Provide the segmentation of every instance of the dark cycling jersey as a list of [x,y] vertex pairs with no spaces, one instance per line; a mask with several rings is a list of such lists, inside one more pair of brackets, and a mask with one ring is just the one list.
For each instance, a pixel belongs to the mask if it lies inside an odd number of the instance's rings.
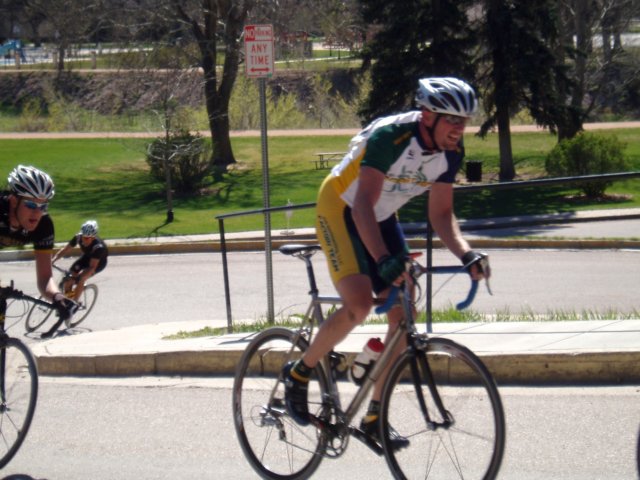
[[88,261],[92,259],[98,259],[99,261],[98,268],[100,269],[106,264],[108,255],[108,249],[103,240],[96,236],[91,243],[87,247],[81,242],[82,234],[78,232],[69,242],[69,246],[74,247],[79,246],[83,254],[79,261],[84,260],[88,266]]
[[54,225],[49,215],[43,215],[35,230],[30,232],[21,228],[17,229],[13,229],[10,224],[9,215],[10,206],[8,193],[0,197],[0,248],[12,246],[22,246],[32,242],[34,250],[43,251],[52,250],[54,245]]

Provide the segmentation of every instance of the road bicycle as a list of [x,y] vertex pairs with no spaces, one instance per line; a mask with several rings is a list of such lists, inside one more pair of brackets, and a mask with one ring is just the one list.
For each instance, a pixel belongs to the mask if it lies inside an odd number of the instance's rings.
[[[66,328],[72,328],[78,326],[81,322],[85,320],[94,307],[98,296],[98,287],[94,284],[85,284],[84,289],[80,298],[72,298],[78,304],[78,308],[75,314],[65,321]],[[28,333],[33,332],[42,326],[51,316],[52,310],[45,307],[39,304],[34,303],[27,315],[25,321],[25,328]],[[62,273],[62,277],[58,285],[59,291],[64,292],[64,285],[67,280],[73,278],[70,271],[62,268],[54,264],[52,267]]]
[[[342,304],[339,297],[319,296],[311,261],[311,256],[321,248],[317,245],[284,245],[279,251],[298,258],[305,262],[310,289],[311,301],[299,329],[273,327],[255,334],[243,354],[236,371],[233,389],[233,413],[236,432],[243,451],[250,464],[261,477],[269,479],[298,479],[311,477],[323,458],[337,458],[343,454],[351,436],[361,440],[376,453],[385,457],[389,468],[395,478],[441,478],[490,479],[497,475],[502,460],[505,443],[505,415],[495,381],[480,359],[467,348],[449,339],[432,337],[417,332],[410,286],[406,284],[394,291],[385,304],[375,309],[379,314],[400,303],[405,321],[390,340],[345,409],[342,405],[339,388],[340,379],[347,363],[343,354],[331,350],[316,366],[309,384],[310,426],[301,426],[288,416],[285,406],[282,368],[288,362],[301,356],[312,340],[314,331],[324,320],[322,306],[329,308]],[[384,385],[381,401],[379,444],[359,429],[354,420],[372,387],[385,368],[395,349],[404,338],[408,347],[393,363]],[[389,432],[390,425],[410,442],[408,447],[397,450],[392,448]],[[409,259],[406,269],[415,280],[428,270]],[[464,307],[472,302],[478,283],[473,280],[467,299],[457,306]],[[459,267],[431,267],[428,272],[441,273],[464,270]]]
[[0,468],[4,467],[15,455],[23,442],[29,429],[35,410],[38,392],[38,374],[36,362],[30,350],[21,340],[9,336],[5,330],[5,322],[8,300],[25,300],[51,311],[57,309],[53,304],[41,299],[29,296],[14,288],[13,281],[9,287],[0,287]]

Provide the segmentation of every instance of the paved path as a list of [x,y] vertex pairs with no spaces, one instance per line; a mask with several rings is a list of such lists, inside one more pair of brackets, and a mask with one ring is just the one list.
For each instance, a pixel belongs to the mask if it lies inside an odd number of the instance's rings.
[[[9,133],[0,133],[0,139],[27,139],[50,138],[155,138],[162,132],[11,132]],[[268,130],[268,136],[276,137],[285,136],[300,136],[345,135],[352,136],[359,132],[359,128],[344,128],[340,129],[301,129],[279,130]],[[615,129],[624,128],[640,128],[640,121],[628,121],[626,122],[612,122],[588,123],[583,125],[585,130]],[[511,133],[544,131],[546,130],[535,125],[513,125],[510,129]],[[230,131],[230,137],[256,137],[261,135],[260,130]],[[480,128],[476,126],[468,126],[465,131],[469,133],[476,133]],[[210,136],[210,131],[201,131],[202,136]]]

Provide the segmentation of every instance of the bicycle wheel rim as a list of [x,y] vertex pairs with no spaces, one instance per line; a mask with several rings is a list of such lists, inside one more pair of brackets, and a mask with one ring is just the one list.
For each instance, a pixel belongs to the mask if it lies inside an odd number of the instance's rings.
[[85,320],[93,308],[96,302],[98,294],[98,290],[96,286],[92,284],[90,285],[86,285],[83,290],[81,302],[82,302],[83,306],[67,323],[67,328],[72,328],[78,325]]
[[[234,420],[237,436],[246,458],[257,473],[267,479],[293,479],[308,478],[318,467],[325,449],[325,441],[314,426],[300,426],[286,414],[284,403],[284,385],[279,378],[283,366],[288,360],[298,358],[307,347],[306,341],[300,339],[291,352],[296,333],[283,328],[272,328],[261,333],[250,343],[243,355],[236,373],[233,391],[233,406]],[[309,408],[312,413],[320,408],[322,396],[326,389],[326,383],[322,371],[318,367],[309,384]]]
[[36,330],[45,323],[52,313],[54,311],[50,308],[37,304],[33,304],[25,320],[25,330],[30,333]]
[[[384,389],[382,403],[382,437],[386,460],[395,478],[402,479],[427,478],[478,479],[493,479],[497,474],[503,457],[505,437],[505,424],[503,407],[495,382],[486,368],[471,351],[447,339],[430,339],[425,352],[429,367],[433,373],[436,389],[454,422],[449,428],[429,429],[420,409],[415,387],[411,379],[411,356],[405,353],[394,366]],[[424,371],[420,366],[422,380],[421,388],[431,420],[443,422],[424,378]],[[388,439],[389,425],[410,440],[409,447],[394,452]]]
[[13,338],[7,338],[0,347],[0,468],[4,467],[14,456],[22,444],[29,430],[34,413],[37,399],[38,387],[38,377],[36,363],[29,349],[20,340]]

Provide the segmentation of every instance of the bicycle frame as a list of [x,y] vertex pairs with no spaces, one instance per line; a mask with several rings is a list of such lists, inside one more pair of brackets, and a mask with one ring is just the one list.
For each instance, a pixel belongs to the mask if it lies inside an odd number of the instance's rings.
[[[346,410],[342,409],[337,381],[331,361],[333,350],[322,358],[320,363],[328,383],[328,403],[336,409],[336,413],[343,424],[350,425],[372,388],[388,365],[397,347],[405,335],[408,349],[412,356],[411,365],[413,382],[423,416],[430,429],[442,427],[447,429],[453,421],[445,408],[433,381],[428,364],[423,357],[415,354],[428,342],[428,337],[425,333],[421,335],[416,331],[410,284],[403,283],[402,287],[395,287],[382,306],[376,309],[376,313],[384,313],[397,304],[402,307],[404,321],[398,327],[387,343],[381,355],[350,402]],[[310,256],[318,249],[309,248],[293,253],[283,251],[299,258],[305,263],[310,289],[311,300],[304,317],[305,321],[298,331],[298,339],[305,331],[309,334],[308,342],[312,342],[313,336],[314,322],[319,328],[325,319],[322,310],[322,305],[342,305],[341,297],[319,295]],[[440,423],[432,421],[420,386],[420,377],[417,360],[420,359],[422,369],[425,373],[430,392],[441,416],[446,420]],[[412,261],[411,275],[415,282],[423,273],[458,273],[462,267],[433,267],[428,270]],[[478,281],[473,281],[467,298],[458,304],[459,309],[465,308],[472,302],[477,290]]]

